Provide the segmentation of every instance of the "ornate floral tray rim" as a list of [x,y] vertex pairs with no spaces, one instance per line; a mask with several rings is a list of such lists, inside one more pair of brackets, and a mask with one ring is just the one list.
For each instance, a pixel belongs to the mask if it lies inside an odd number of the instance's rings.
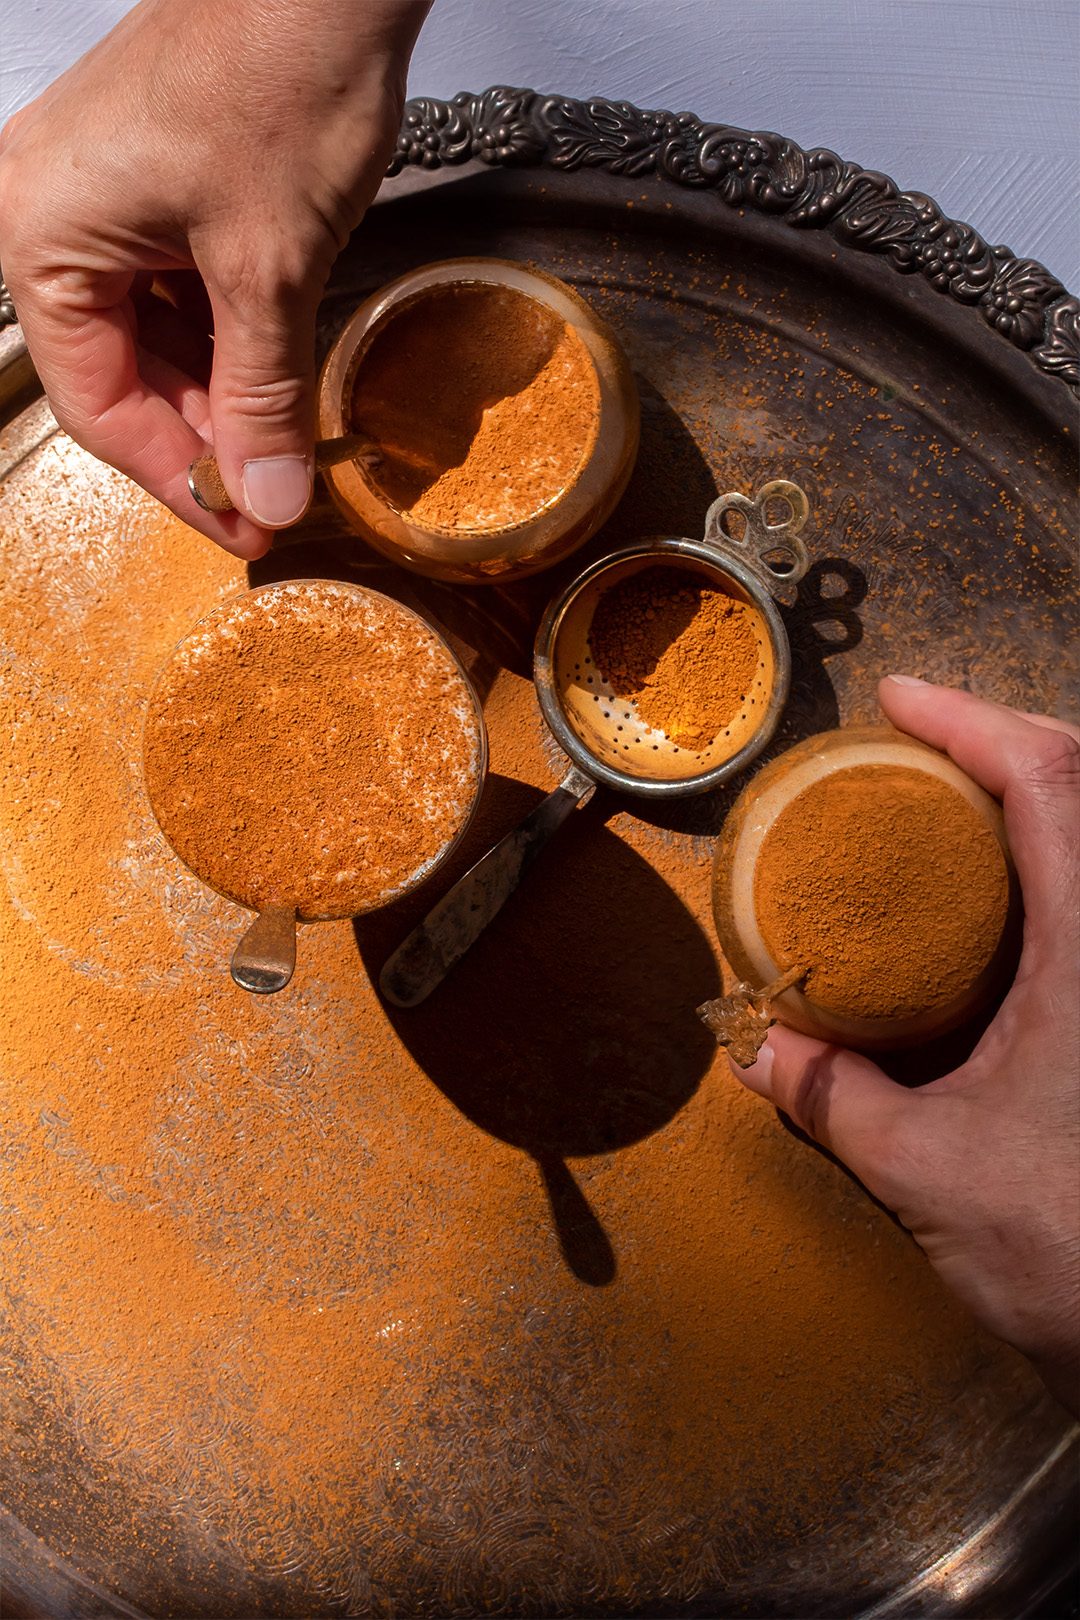
[[[916,275],[951,302],[968,308],[1043,374],[1080,389],[1080,302],[1046,266],[1003,245],[991,245],[969,224],[949,218],[926,193],[901,190],[889,176],[845,160],[827,148],[805,149],[781,135],[704,121],[690,113],[640,109],[628,102],[592,97],[583,100],[516,87],[494,86],[478,94],[462,92],[447,101],[423,97],[408,101],[388,174],[391,178],[412,167],[428,171],[476,162],[498,168],[544,167],[557,173],[592,168],[630,181],[649,176],[686,189],[710,191],[729,207],[780,219],[794,230],[824,230],[844,248],[877,256],[899,275]],[[17,319],[10,295],[0,283],[0,327]]]

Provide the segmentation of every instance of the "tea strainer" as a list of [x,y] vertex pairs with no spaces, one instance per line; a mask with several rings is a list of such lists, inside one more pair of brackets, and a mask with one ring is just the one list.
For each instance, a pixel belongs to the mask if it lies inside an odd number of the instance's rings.
[[[721,496],[708,508],[703,540],[675,537],[653,538],[595,561],[577,576],[547,608],[534,647],[534,678],[544,720],[573,764],[561,784],[454,885],[386,963],[379,981],[383,995],[394,1004],[406,1008],[426,999],[492,920],[552,835],[600,784],[643,799],[665,800],[708,792],[742,771],[762,752],[774,733],[790,689],[791,647],[776,605],[804,576],[810,561],[800,536],[809,516],[809,501],[800,487],[786,479],[766,483],[753,499],[735,491]],[[676,569],[758,610],[758,661],[738,712],[701,749],[688,749],[642,719],[633,700],[619,695],[599,671],[590,644],[590,629],[601,594],[635,573],[659,566]]]

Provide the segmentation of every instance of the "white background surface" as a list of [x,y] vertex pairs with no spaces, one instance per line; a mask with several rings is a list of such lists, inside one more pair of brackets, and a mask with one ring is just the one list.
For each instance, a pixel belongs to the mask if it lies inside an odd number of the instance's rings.
[[[590,0],[437,0],[415,55],[409,91],[442,96],[501,82],[576,95],[599,94],[789,136],[803,145],[829,145],[847,159],[888,172],[903,186],[928,192],[951,216],[969,220],[990,241],[1042,260],[1074,291],[1080,290],[1080,216],[1077,178],[1080,148],[1080,0]],[[32,97],[128,9],[125,0],[5,0],[0,49],[0,115],[5,116]]]

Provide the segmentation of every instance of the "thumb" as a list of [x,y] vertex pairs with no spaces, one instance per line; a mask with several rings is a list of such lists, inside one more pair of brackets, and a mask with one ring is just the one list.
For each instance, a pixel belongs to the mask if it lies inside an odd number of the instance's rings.
[[884,1173],[894,1135],[914,1104],[912,1094],[891,1080],[867,1058],[777,1025],[773,1027],[753,1066],[744,1071],[732,1065],[733,1073],[747,1088],[771,1102],[820,1145],[837,1155],[876,1196],[885,1196]]
[[238,292],[224,291],[208,275],[207,280],[214,316],[214,358],[209,392],[214,449],[227,490],[235,505],[263,528],[279,529],[299,520],[310,502],[313,480],[315,318],[319,289],[288,289],[258,281]]

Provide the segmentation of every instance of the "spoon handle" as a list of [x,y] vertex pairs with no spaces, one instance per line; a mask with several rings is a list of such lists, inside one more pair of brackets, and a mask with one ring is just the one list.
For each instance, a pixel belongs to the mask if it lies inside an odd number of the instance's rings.
[[294,910],[273,908],[259,913],[235,948],[231,961],[231,976],[238,986],[252,993],[261,994],[273,993],[284,988],[292,977],[296,958],[296,919]]
[[561,784],[457,881],[387,961],[380,976],[380,990],[387,1001],[402,1008],[415,1006],[425,1000],[479,937],[518,886],[525,873],[571,813],[591,795],[596,783],[576,768],[571,768]]
[[[194,499],[204,510],[221,513],[234,509],[232,500],[224,486],[217,459],[211,450],[192,461],[188,471],[188,487]],[[315,445],[314,456],[316,470],[321,471],[347,460],[378,458],[378,453],[371,441],[356,433],[322,441]]]

